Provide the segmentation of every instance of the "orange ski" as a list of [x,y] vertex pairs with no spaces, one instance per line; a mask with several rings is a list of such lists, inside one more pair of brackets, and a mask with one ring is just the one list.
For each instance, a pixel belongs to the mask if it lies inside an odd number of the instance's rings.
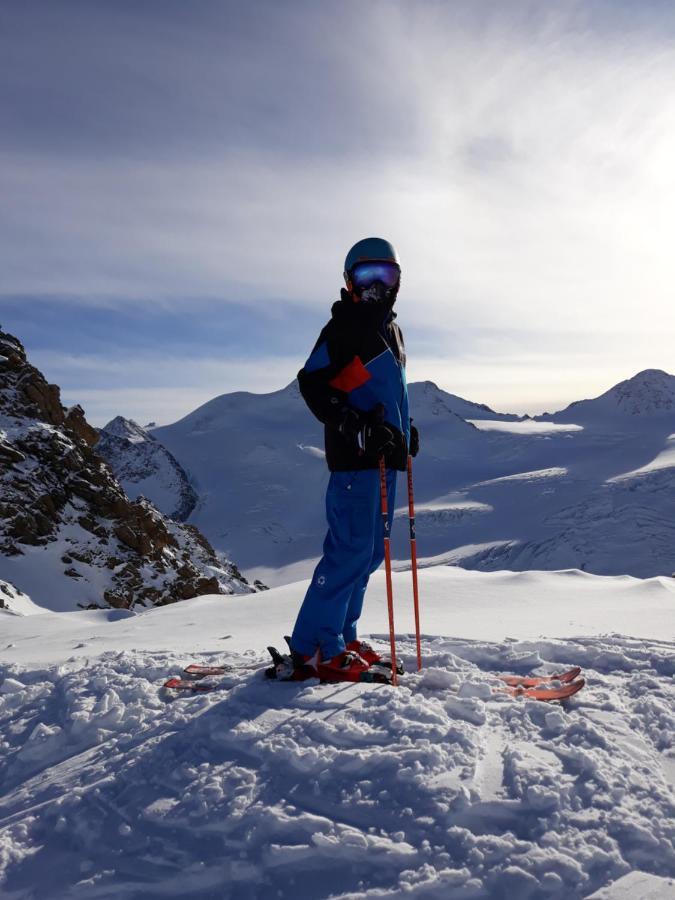
[[514,697],[523,697],[540,701],[549,701],[565,699],[575,694],[584,687],[585,683],[584,678],[557,687],[537,686],[533,687],[515,686],[505,686],[502,690]]
[[581,673],[581,667],[575,666],[563,672],[539,676],[499,675],[500,679],[510,686],[534,687],[555,681],[565,684],[573,682]]

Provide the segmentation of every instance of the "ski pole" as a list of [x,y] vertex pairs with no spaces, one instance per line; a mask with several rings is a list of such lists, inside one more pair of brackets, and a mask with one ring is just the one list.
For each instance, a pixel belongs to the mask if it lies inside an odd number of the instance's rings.
[[416,640],[417,656],[417,664],[418,672],[422,667],[420,629],[417,563],[414,500],[413,486],[412,463],[412,458],[409,454],[407,462],[408,495],[410,539],[411,562],[414,608]]
[[379,457],[381,508],[383,525],[385,568],[389,625],[392,680],[392,685],[397,686],[397,670],[394,620],[393,593],[391,569],[391,558],[388,511],[387,482],[384,455]]

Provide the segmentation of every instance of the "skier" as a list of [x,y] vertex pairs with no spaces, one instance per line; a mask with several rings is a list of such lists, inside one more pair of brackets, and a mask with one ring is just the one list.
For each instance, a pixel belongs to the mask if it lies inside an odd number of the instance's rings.
[[397,472],[406,469],[408,455],[418,454],[419,436],[409,417],[403,338],[393,308],[400,285],[401,272],[398,255],[390,242],[380,238],[367,238],[354,245],[347,255],[344,268],[345,286],[303,369],[298,374],[299,388],[310,410],[325,426],[326,460],[331,473],[326,498],[328,529],[320,559],[300,609],[290,642],[294,665],[307,668],[326,680],[359,680],[363,672],[381,659],[371,646],[357,638],[357,627],[370,574],[378,568],[384,557],[384,538],[380,502],[380,455],[385,458],[390,528],[393,515]]

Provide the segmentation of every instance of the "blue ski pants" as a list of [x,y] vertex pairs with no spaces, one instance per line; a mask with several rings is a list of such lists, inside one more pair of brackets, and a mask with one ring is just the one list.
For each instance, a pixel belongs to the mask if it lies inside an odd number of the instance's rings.
[[[299,653],[310,656],[320,647],[322,659],[329,659],[344,651],[345,645],[357,637],[357,623],[360,617],[369,577],[380,565],[384,557],[384,537],[381,510],[379,469],[331,473],[326,496],[326,509],[328,528],[323,547],[323,555],[316,568],[296,621],[290,644]],[[388,513],[389,529],[393,518],[397,471],[387,469]]]

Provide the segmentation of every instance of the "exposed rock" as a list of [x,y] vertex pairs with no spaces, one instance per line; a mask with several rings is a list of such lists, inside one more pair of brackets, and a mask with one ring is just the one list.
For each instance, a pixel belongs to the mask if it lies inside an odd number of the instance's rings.
[[67,410],[64,423],[66,428],[90,446],[92,447],[96,445],[99,439],[99,434],[97,430],[88,424],[85,418],[83,408],[79,405],[75,405]]
[[[12,579],[20,588],[34,566],[53,566],[54,594],[71,594],[74,606],[108,606],[129,608],[135,605],[162,605],[206,593],[244,593],[252,590],[233,564],[217,556],[206,539],[193,526],[183,526],[164,517],[147,499],[129,500],[107,463],[97,453],[98,432],[87,423],[82,407],[62,408],[58,386],[48,384],[39,371],[28,363],[23,346],[16,338],[0,331],[0,571],[11,570]],[[34,597],[35,601],[49,606],[49,598]],[[56,543],[56,554],[49,550]]]

